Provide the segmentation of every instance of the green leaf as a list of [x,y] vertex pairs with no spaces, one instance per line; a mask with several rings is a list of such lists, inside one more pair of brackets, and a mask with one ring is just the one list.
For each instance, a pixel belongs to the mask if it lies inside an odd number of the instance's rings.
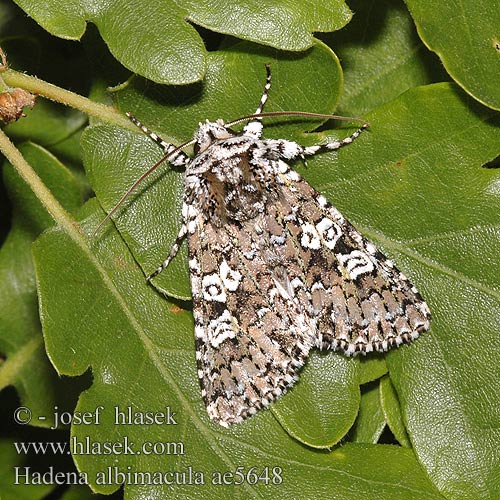
[[106,500],[106,496],[97,495],[91,491],[89,487],[83,486],[76,486],[74,485],[67,489],[63,495],[61,496],[61,500]]
[[349,21],[351,14],[343,0],[335,0],[327,4],[321,0],[310,0],[306,5],[282,0],[271,0],[264,5],[248,0],[234,0],[219,6],[208,0],[198,1],[187,0],[177,1],[169,0],[131,3],[125,0],[97,3],[84,0],[74,0],[63,2],[51,0],[41,5],[37,0],[17,0],[17,4],[53,35],[70,39],[80,39],[85,31],[87,21],[94,22],[113,55],[125,66],[134,72],[159,83],[184,84],[200,80],[208,67],[206,51],[201,38],[196,30],[190,23],[218,32],[227,34],[284,50],[301,51],[313,46],[312,31],[330,31],[338,29]]
[[351,432],[352,441],[359,443],[377,443],[386,425],[386,420],[380,404],[379,393],[379,383],[373,383],[363,388],[358,416]]
[[[70,408],[74,401],[73,391],[67,381],[59,380],[46,357],[38,314],[35,280],[31,254],[31,242],[46,228],[52,225],[52,221],[41,204],[11,166],[7,164],[4,167],[4,178],[13,207],[12,228],[0,251],[0,350],[8,358],[0,367],[0,390],[9,385],[15,386],[23,403],[29,407],[33,415],[32,424],[46,426],[51,425],[54,403]],[[28,143],[19,148],[26,159],[67,209],[73,212],[81,203],[81,193],[73,176],[57,159],[40,146]],[[50,416],[45,420],[39,421],[38,416]]]
[[316,448],[332,448],[347,432],[357,417],[360,400],[360,393],[357,374],[357,365],[355,361],[339,354],[313,352],[305,368],[301,371],[300,382],[291,390],[291,396],[279,400],[272,408],[278,420],[291,436],[308,446]]
[[411,17],[401,0],[351,0],[349,4],[355,15],[347,28],[322,37],[340,58],[344,72],[344,89],[337,112],[345,115],[360,116],[393,99],[408,89],[425,84],[449,79],[437,58],[427,50],[417,34]]
[[371,382],[383,376],[388,371],[385,360],[385,356],[381,354],[374,353],[367,357],[359,357],[358,374],[358,383],[361,385]]
[[[449,246],[444,235],[452,231],[475,232],[490,231],[498,225],[497,208],[498,197],[495,185],[499,170],[483,168],[484,164],[496,158],[500,152],[498,141],[500,134],[498,114],[475,103],[452,84],[443,83],[421,87],[407,92],[397,99],[368,115],[371,128],[357,140],[356,145],[340,150],[337,162],[332,161],[333,154],[319,155],[309,162],[305,177],[324,194],[367,236],[376,241],[389,253],[404,271],[409,260],[417,278],[422,279],[428,260],[416,252],[421,240],[440,247],[439,259],[458,271],[464,266],[475,273],[474,277],[496,284],[497,268],[495,263],[488,269],[478,268],[476,257],[480,250],[459,232],[455,237],[459,247]],[[494,254],[491,248],[483,248],[481,254]],[[468,182],[474,176],[474,184]]]
[[420,37],[428,47],[438,55],[449,74],[463,89],[480,102],[496,110],[500,110],[500,88],[497,83],[500,72],[500,34],[498,28],[500,24],[500,2],[496,0],[457,0],[442,2],[435,2],[431,0],[405,0],[416,24]]
[[390,379],[390,377],[383,377],[380,382],[380,403],[388,426],[400,444],[405,447],[412,447],[408,437],[401,413],[401,407],[394,388]]
[[[91,60],[84,50],[81,44],[77,44],[72,41],[55,38],[45,31],[30,17],[11,1],[5,1],[0,4],[0,41],[2,49],[7,55],[9,68],[33,75],[40,79],[84,95],[88,90],[93,75],[90,70]],[[67,115],[76,114],[76,110],[70,110],[66,108]],[[51,119],[51,125],[56,126],[55,121]],[[39,134],[48,130],[38,130]],[[32,136],[31,140],[36,140],[36,136]],[[43,99],[39,98],[38,104]]]
[[[121,109],[132,112],[166,139],[178,144],[191,139],[200,121],[222,117],[228,121],[253,112],[257,106],[265,83],[265,63],[270,63],[273,74],[272,96],[266,109],[272,111],[300,109],[326,113],[332,112],[339,93],[342,79],[337,58],[326,46],[319,42],[306,54],[276,56],[271,50],[256,47],[251,44],[241,43],[224,51],[211,54],[209,70],[204,85],[171,89],[135,81],[118,96]],[[129,247],[146,274],[150,274],[165,259],[180,228],[183,178],[182,171],[164,167],[148,177],[123,205],[114,220]],[[90,127],[83,135],[82,147],[84,162],[90,182],[104,208],[109,211],[137,178],[161,157],[162,153],[152,141],[139,131],[135,134],[105,125]],[[182,299],[190,299],[186,251],[184,247],[168,269],[154,280],[155,285],[170,296]],[[286,137],[315,125],[318,121],[300,122],[289,119],[269,128],[268,136]]]
[[22,474],[26,465],[26,457],[22,454],[16,452],[13,441],[4,438],[0,440],[0,455],[2,459],[0,462],[0,496],[2,500],[40,500],[44,498],[55,489],[55,485],[51,484],[15,484],[16,479],[15,468],[19,467]]

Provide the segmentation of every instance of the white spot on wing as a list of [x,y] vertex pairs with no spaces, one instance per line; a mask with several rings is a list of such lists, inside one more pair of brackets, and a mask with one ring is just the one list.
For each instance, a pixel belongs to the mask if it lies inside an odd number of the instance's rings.
[[344,266],[348,273],[351,279],[354,280],[359,276],[366,273],[373,271],[374,265],[366,253],[358,250],[354,250],[348,254],[337,254],[337,257],[340,263]]
[[290,168],[286,163],[281,160],[279,160],[278,163],[278,172],[283,174],[287,172]]
[[300,180],[300,176],[297,172],[293,170],[289,170],[289,171],[286,175],[286,176],[290,181],[297,182]]
[[328,203],[326,198],[322,195],[320,195],[317,197],[317,201],[319,205],[321,208],[325,208],[326,207]]
[[308,222],[304,222],[306,223],[301,224],[302,231],[301,241],[300,239],[301,244],[304,248],[319,249],[321,245],[321,241],[319,236],[314,226]]
[[212,273],[214,274],[204,276],[202,282],[203,298],[209,302],[214,301],[221,302],[225,302],[227,298],[222,283],[220,276],[216,273]]
[[331,220],[325,217],[320,222],[316,224],[316,228],[319,234],[322,238],[326,246],[330,249],[334,249],[335,246],[342,233],[341,228]]
[[227,339],[235,337],[235,329],[236,325],[233,325],[232,318],[227,308],[220,316],[210,321],[208,327],[208,333],[209,341],[213,347],[217,348],[223,342]]
[[299,153],[300,146],[296,143],[291,141],[283,141],[282,145],[283,147],[283,156],[288,159],[295,158]]
[[376,248],[372,243],[368,242],[367,242],[366,246],[366,250],[372,255],[376,253]]
[[252,121],[254,122],[249,122],[245,127],[245,133],[255,136],[260,136],[263,127],[261,123],[256,121]]
[[222,261],[220,268],[220,274],[223,283],[226,289],[230,291],[235,291],[238,287],[241,280],[242,276],[240,272],[236,270],[232,270],[229,266],[226,261]]

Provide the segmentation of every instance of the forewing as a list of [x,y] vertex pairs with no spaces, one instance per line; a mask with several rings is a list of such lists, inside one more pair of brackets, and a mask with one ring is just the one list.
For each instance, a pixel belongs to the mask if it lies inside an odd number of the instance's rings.
[[229,222],[221,226],[215,226],[205,212],[198,215],[195,230],[189,236],[190,269],[193,300],[198,368],[203,397],[210,417],[223,426],[240,422],[285,392],[297,379],[297,373],[315,342],[314,328],[307,313],[293,298],[293,290],[282,262],[272,256],[266,231],[258,231],[267,224],[261,215],[236,225]]
[[429,328],[430,311],[417,290],[399,270],[372,243],[367,240],[321,195],[294,171],[282,163],[281,168],[282,194],[281,211],[285,213],[293,207],[293,213],[286,218],[285,223],[289,248],[296,247],[295,264],[290,258],[289,269],[296,275],[289,278],[295,281],[294,293],[304,308],[308,307],[312,318],[317,318],[317,347],[340,350],[349,355],[369,352],[373,350],[382,351],[412,340]]

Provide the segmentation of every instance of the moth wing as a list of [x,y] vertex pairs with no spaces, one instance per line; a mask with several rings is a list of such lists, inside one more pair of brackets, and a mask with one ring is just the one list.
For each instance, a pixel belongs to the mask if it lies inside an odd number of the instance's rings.
[[273,260],[269,246],[255,231],[256,226],[266,224],[261,215],[244,222],[242,227],[235,228],[230,222],[221,227],[215,226],[206,215],[200,213],[196,229],[189,236],[190,270],[192,288],[198,370],[204,400],[210,417],[223,426],[240,422],[284,393],[297,379],[297,373],[315,342],[315,329],[308,316],[294,300],[286,271],[279,260]]
[[389,348],[414,339],[429,328],[430,310],[417,290],[400,271],[371,242],[367,240],[320,194],[293,170],[282,168],[282,201],[277,206],[285,223],[289,248],[295,248],[296,262],[289,258],[289,267],[296,297],[317,321],[317,347],[339,350],[349,355],[374,351],[385,351]]

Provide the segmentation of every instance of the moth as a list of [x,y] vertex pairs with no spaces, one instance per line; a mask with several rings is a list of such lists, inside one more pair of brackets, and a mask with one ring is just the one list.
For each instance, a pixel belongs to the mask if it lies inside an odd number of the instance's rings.
[[[210,418],[222,426],[239,423],[279,397],[298,380],[298,374],[312,348],[337,350],[349,356],[374,351],[384,351],[410,341],[429,329],[430,311],[417,290],[400,271],[333,206],[289,165],[295,160],[348,145],[364,131],[366,123],[347,138],[309,147],[288,140],[262,138],[264,116],[286,114],[316,115],[312,113],[262,113],[271,87],[271,69],[267,66],[267,78],[263,94],[255,113],[227,124],[220,120],[200,124],[193,140],[179,147],[167,143],[129,114],[129,118],[164,149],[165,157],[134,183],[109,216],[143,177],[164,160],[185,168],[182,226],[167,258],[147,279],[152,279],[167,268],[185,237],[188,241],[198,372],[204,401]],[[194,158],[190,157],[181,150],[188,144],[194,144]],[[246,121],[242,132],[233,131],[232,126]]]

